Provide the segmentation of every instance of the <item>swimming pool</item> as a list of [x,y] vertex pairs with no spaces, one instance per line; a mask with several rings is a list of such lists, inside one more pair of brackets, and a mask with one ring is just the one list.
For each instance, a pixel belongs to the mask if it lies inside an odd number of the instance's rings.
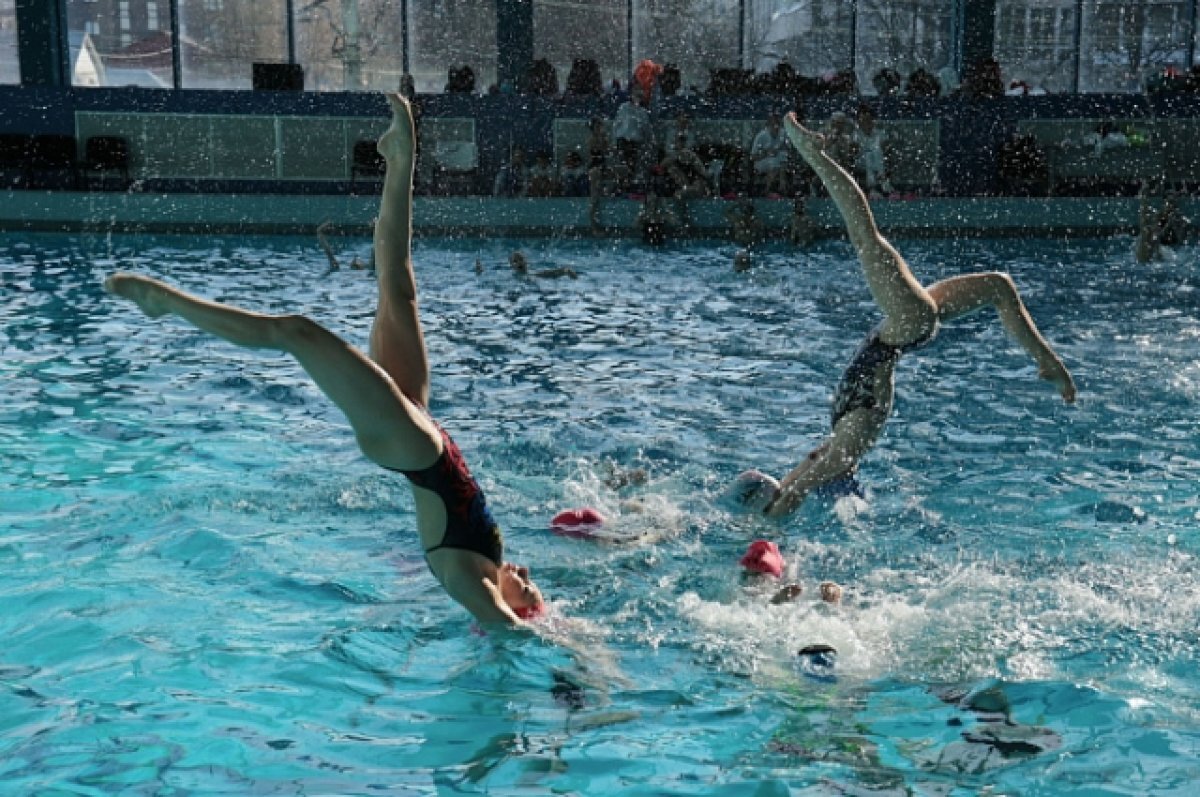
[[[362,459],[342,418],[286,357],[238,350],[173,321],[150,322],[99,292],[102,276],[117,268],[149,272],[205,294],[271,312],[304,311],[361,344],[372,314],[373,286],[361,271],[324,272],[325,260],[309,239],[24,236],[0,243],[0,497],[0,792],[15,794],[938,794],[1192,794],[1200,775],[1200,678],[1197,674],[1200,338],[1194,249],[1165,264],[1133,266],[1129,241],[901,241],[925,282],[965,270],[1011,271],[1037,321],[1076,374],[1081,399],[1068,408],[989,316],[969,316],[900,363],[895,417],[862,469],[866,504],[815,498],[783,524],[728,515],[715,499],[728,478],[749,465],[781,474],[827,429],[831,387],[876,315],[847,244],[830,240],[803,254],[767,247],[750,274],[733,274],[731,246],[696,242],[656,251],[614,242],[425,240],[416,249],[437,416],[455,433],[505,528],[511,557],[529,564],[553,603],[552,627],[572,644],[485,638],[432,581],[416,543],[406,484]],[[741,580],[735,562],[753,537],[775,539],[810,597],[822,577],[847,586],[845,605],[768,604],[766,587]],[[640,544],[601,546],[548,534],[546,521],[560,507],[593,503]],[[573,265],[580,280],[516,281],[503,262],[518,243],[537,266]],[[799,668],[795,650],[817,641],[840,649],[836,681]],[[648,485],[616,492],[603,485],[609,464],[648,469]]]

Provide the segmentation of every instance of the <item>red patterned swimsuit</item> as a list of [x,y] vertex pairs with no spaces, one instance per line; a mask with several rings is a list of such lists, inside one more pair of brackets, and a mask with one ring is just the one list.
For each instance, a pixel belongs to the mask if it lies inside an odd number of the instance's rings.
[[432,491],[443,500],[447,515],[446,528],[441,542],[425,550],[425,554],[444,548],[460,549],[480,553],[498,566],[503,564],[503,536],[488,507],[483,490],[471,475],[459,448],[445,430],[434,421],[443,441],[443,452],[429,468],[415,471],[396,470],[408,478],[413,485]]

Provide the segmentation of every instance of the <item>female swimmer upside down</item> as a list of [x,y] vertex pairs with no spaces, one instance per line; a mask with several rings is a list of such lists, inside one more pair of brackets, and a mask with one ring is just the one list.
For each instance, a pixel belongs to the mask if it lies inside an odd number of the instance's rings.
[[389,95],[393,123],[377,144],[388,165],[373,240],[379,292],[368,357],[309,318],[296,315],[265,315],[201,299],[153,279],[131,274],[114,274],[105,281],[107,291],[132,301],[151,319],[172,313],[202,330],[242,347],[274,349],[291,355],[346,416],[365,455],[380,466],[403,473],[412,484],[418,531],[429,568],[450,595],[483,623],[516,625],[544,610],[543,598],[525,568],[504,562],[502,534],[490,514],[482,490],[470,474],[455,443],[428,414],[429,368],[418,311],[415,279],[411,257],[413,180],[415,133],[409,104],[398,95]]
[[941,322],[952,320],[987,306],[994,307],[1007,333],[1031,355],[1038,367],[1040,377],[1054,385],[1068,404],[1075,400],[1076,390],[1071,374],[1038,330],[1023,303],[1011,278],[1003,273],[979,273],[952,277],[925,288],[918,282],[897,250],[882,236],[875,223],[867,199],[852,177],[824,152],[824,137],[803,127],[793,113],[787,116],[785,127],[789,140],[820,178],[842,216],[864,272],[869,291],[885,316],[860,346],[836,389],[832,413],[832,434],[780,481],[753,470],[740,475],[732,487],[733,496],[748,510],[778,517],[796,510],[811,491],[852,476],[861,458],[873,447],[892,409],[895,367],[900,355],[932,340]]

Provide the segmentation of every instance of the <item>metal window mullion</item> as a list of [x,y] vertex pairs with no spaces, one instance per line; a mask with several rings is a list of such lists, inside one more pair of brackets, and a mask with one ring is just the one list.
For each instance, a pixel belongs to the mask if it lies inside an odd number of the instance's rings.
[[169,0],[168,4],[170,17],[169,22],[171,33],[172,75],[172,83],[174,90],[182,89],[182,49],[180,15],[178,7],[180,0]]

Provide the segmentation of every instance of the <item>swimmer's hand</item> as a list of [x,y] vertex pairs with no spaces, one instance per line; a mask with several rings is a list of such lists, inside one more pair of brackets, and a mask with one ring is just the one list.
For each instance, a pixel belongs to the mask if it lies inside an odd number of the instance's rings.
[[481,601],[479,606],[466,606],[481,623],[498,624],[514,627],[521,627],[526,625],[513,611],[504,599],[497,583],[486,576],[480,580],[485,593],[490,600],[486,601]]
[[782,588],[771,598],[770,603],[776,605],[790,602],[801,596],[803,591],[802,585],[793,583]]
[[824,581],[819,584],[819,590],[822,601],[831,604],[840,604],[842,597],[842,587],[836,583],[831,581]]
[[156,280],[139,275],[119,272],[109,276],[103,283],[104,290],[111,294],[134,302],[144,314],[151,318],[157,318],[169,313],[167,299],[171,291],[166,285]]

